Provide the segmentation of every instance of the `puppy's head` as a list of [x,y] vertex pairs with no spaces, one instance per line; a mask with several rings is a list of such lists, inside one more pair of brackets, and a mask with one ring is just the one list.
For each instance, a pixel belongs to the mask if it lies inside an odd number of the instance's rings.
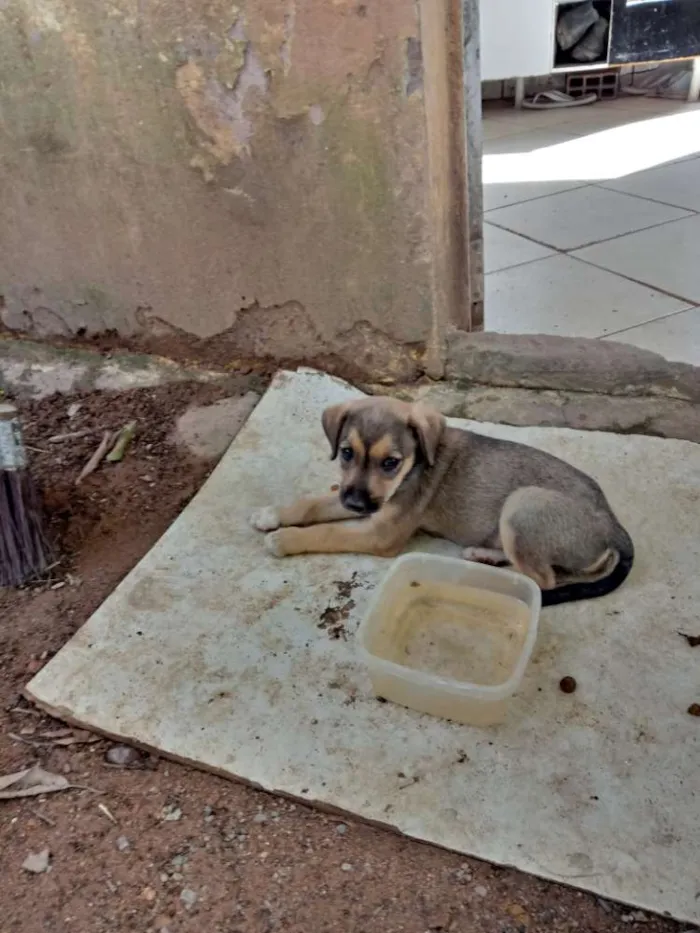
[[358,400],[333,406],[323,411],[322,422],[332,450],[331,459],[339,459],[342,471],[340,493],[341,502],[348,509],[362,515],[374,513],[395,494],[417,461],[432,467],[445,424],[443,416],[435,410],[420,404],[411,404],[392,399],[376,397]]

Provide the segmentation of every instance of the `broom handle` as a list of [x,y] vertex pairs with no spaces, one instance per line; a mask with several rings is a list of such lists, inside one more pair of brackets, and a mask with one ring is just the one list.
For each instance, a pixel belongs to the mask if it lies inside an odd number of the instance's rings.
[[14,471],[26,469],[27,464],[26,452],[23,444],[18,412],[15,406],[5,402],[0,404],[0,471]]

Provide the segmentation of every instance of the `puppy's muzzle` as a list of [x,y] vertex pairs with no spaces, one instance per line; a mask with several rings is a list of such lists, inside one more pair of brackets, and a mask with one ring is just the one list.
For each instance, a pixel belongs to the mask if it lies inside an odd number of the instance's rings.
[[359,487],[351,486],[342,490],[340,496],[342,505],[347,509],[360,515],[369,515],[379,510],[379,504],[373,500],[366,489]]

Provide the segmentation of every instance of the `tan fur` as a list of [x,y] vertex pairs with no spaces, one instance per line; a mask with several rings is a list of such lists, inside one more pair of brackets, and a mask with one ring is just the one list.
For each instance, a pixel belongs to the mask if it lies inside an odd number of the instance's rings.
[[401,534],[397,534],[397,527],[402,526],[401,514],[387,505],[385,509],[370,518],[333,524],[319,524],[306,527],[282,527],[267,536],[272,539],[267,546],[277,557],[305,553],[362,553],[388,557],[397,556],[406,538]]
[[369,449],[369,456],[373,459],[379,461],[393,453],[396,453],[394,444],[390,435],[384,435],[380,440],[373,443]]
[[[451,540],[465,547],[465,558],[491,563],[508,562],[547,591],[570,580],[592,580],[607,576],[617,564],[622,550],[633,554],[631,540],[613,514],[600,488],[592,479],[565,462],[533,448],[447,427],[443,415],[427,406],[382,398],[367,398],[327,408],[321,420],[333,454],[342,464],[339,496],[302,500],[284,508],[262,510],[251,519],[256,527],[269,532],[267,546],[278,555],[318,552],[354,552],[383,555],[397,554],[419,529]],[[358,509],[367,515],[358,519]]]
[[348,439],[359,459],[365,456],[365,446],[357,430],[353,428],[348,432]]
[[372,496],[383,503],[389,502],[414,464],[414,456],[410,455],[404,459],[398,472],[393,478],[387,479],[377,467],[387,457],[400,457],[401,453],[397,449],[390,435],[384,435],[381,439],[373,444],[369,450],[370,465],[368,473],[368,487]]
[[[389,502],[400,488],[404,480],[415,464],[415,459],[414,455],[410,455],[404,461],[394,480],[389,483],[385,483],[381,497],[384,502]],[[378,488],[378,484],[374,483],[369,487],[373,490]]]
[[341,504],[337,495],[331,495],[323,497],[300,499],[291,505],[279,509],[279,524],[283,526],[303,526],[346,519],[353,516]]

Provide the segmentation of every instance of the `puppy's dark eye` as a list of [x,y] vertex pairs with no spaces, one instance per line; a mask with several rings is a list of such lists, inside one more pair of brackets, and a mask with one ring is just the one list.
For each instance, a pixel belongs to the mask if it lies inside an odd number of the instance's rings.
[[401,462],[399,458],[393,457],[387,457],[382,461],[381,466],[382,470],[387,473],[393,473],[399,466]]
[[340,453],[341,459],[345,462],[350,462],[353,458],[353,451],[352,447],[347,446],[340,448]]

